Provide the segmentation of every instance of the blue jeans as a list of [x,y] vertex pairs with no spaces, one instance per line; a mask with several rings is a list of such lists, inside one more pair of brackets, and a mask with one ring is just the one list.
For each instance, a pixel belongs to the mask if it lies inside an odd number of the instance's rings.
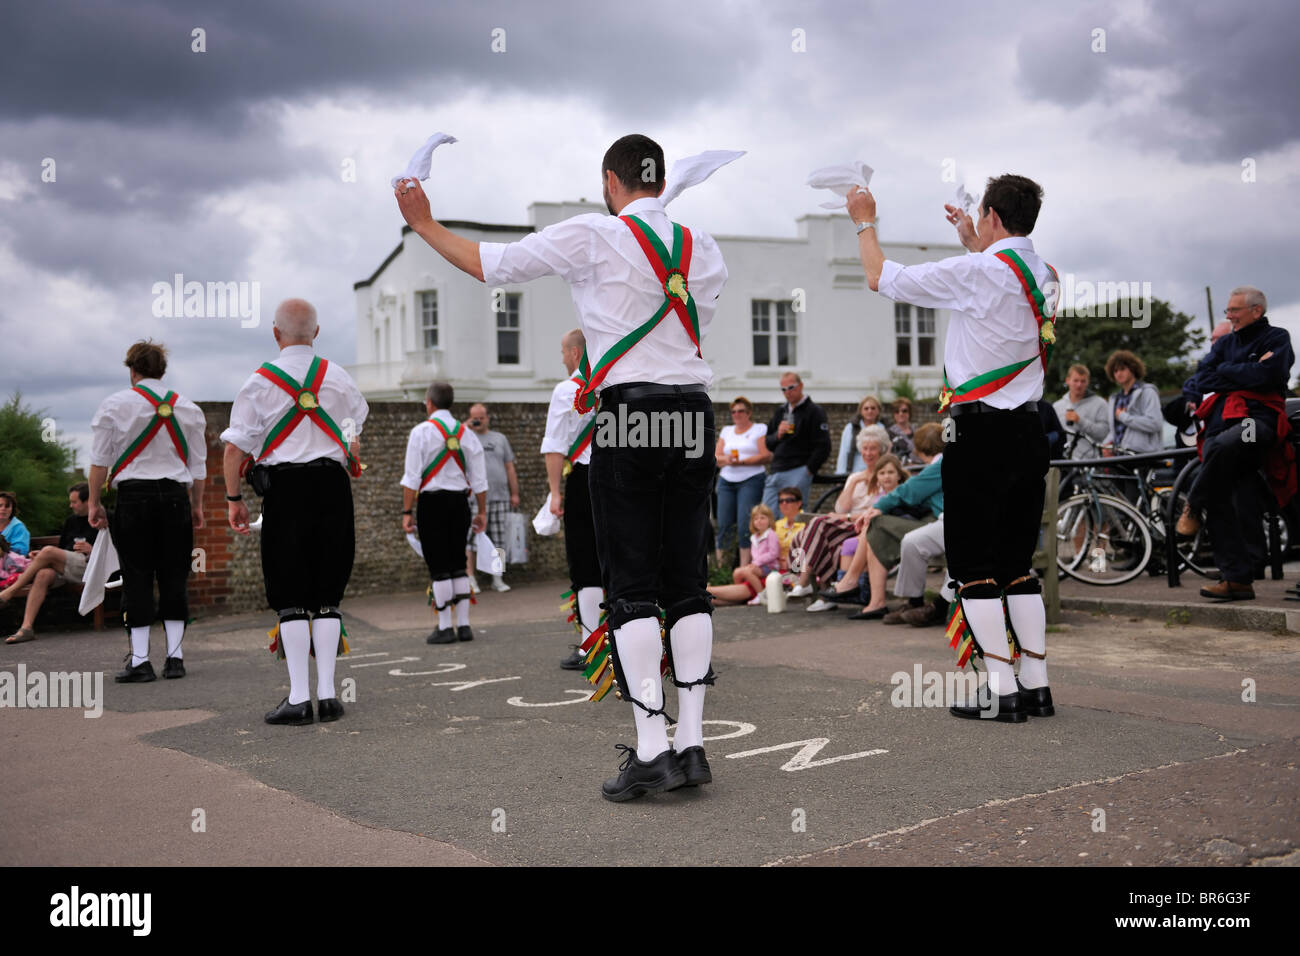
[[779,489],[786,487],[796,487],[800,489],[802,496],[801,510],[807,511],[812,507],[809,498],[813,474],[804,466],[799,466],[793,469],[768,474],[764,485],[763,500],[772,510],[775,515],[780,516],[778,497]]
[[760,472],[740,482],[731,482],[719,476],[717,484],[717,531],[715,548],[722,549],[726,530],[733,526],[737,528],[739,548],[750,548],[750,512],[760,501],[763,495],[765,476]]

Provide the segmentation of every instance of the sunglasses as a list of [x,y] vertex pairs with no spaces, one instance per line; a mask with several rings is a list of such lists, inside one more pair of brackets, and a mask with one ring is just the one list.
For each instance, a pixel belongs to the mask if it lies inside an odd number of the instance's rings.
[[781,391],[786,392],[791,391],[799,387],[798,383],[786,386],[781,386]]
[[791,503],[799,503],[802,499],[792,498],[779,498],[778,500],[780,504]]

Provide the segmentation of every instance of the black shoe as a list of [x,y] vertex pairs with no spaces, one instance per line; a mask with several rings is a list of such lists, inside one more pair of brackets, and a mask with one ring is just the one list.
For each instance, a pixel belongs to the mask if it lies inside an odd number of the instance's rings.
[[585,669],[584,656],[576,647],[571,655],[560,663],[561,668],[567,670],[579,671]]
[[458,640],[463,642],[470,641],[474,639],[473,631],[469,625],[463,625],[457,628],[456,633]]
[[620,775],[605,781],[602,786],[602,794],[605,799],[615,802],[623,802],[644,796],[678,788],[687,781],[671,747],[649,762],[643,762],[637,758],[635,748],[620,744],[615,748],[625,751],[626,755],[620,766]]
[[[997,711],[993,712],[991,706],[985,706],[979,699],[975,705],[952,705],[949,712],[954,716],[968,719],[982,719],[989,721],[1016,723],[1028,721],[1028,713],[1022,705],[1019,692],[997,696]],[[981,697],[987,694],[986,690]]]
[[147,660],[140,665],[132,666],[128,664],[122,671],[115,675],[114,680],[119,683],[129,683],[152,682],[157,679],[155,672],[150,661]]
[[848,620],[879,620],[884,618],[888,613],[888,606],[868,611],[865,607],[857,613],[848,617]]
[[426,638],[426,644],[449,644],[456,643],[457,638],[455,630],[451,628],[441,628],[430,633]]
[[336,721],[345,714],[344,708],[340,701],[336,698],[328,698],[318,700],[318,718],[320,723]]
[[711,771],[702,746],[693,746],[675,754],[679,766],[685,777],[684,786],[695,786],[712,783]]
[[1046,687],[1034,689],[1025,689],[1017,679],[1018,695],[1022,709],[1031,716],[1038,717],[1049,717],[1055,714],[1050,687]]
[[289,703],[287,696],[275,709],[265,715],[265,722],[269,724],[299,726],[313,723],[313,710],[310,698],[300,704],[294,705]]
[[162,674],[164,679],[176,679],[186,677],[186,672],[182,658],[172,657],[166,657]]

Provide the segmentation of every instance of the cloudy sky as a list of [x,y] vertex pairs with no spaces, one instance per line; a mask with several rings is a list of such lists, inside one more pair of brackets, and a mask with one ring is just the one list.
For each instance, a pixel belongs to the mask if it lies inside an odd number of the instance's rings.
[[[168,382],[195,399],[230,399],[250,370],[275,353],[269,327],[274,303],[293,294],[311,299],[321,312],[320,352],[348,364],[355,360],[352,282],[367,277],[398,242],[402,223],[387,182],[429,133],[445,129],[461,141],[437,152],[428,189],[439,217],[522,224],[533,200],[599,199],[599,157],[614,137],[637,130],[658,139],[671,159],[708,148],[745,149],[749,154],[673,204],[674,216],[718,234],[793,236],[795,219],[828,197],[802,185],[813,167],[861,159],[872,165],[884,238],[896,241],[952,241],[941,207],[954,193],[943,172],[952,166],[975,193],[987,176],[1014,170],[1035,178],[1047,191],[1034,241],[1059,270],[1093,281],[1149,281],[1155,294],[1206,323],[1205,285],[1221,310],[1233,285],[1254,284],[1270,295],[1270,316],[1300,334],[1300,272],[1293,264],[1300,212],[1300,60],[1294,54],[1300,10],[1289,0],[1256,0],[1246,9],[1208,0],[1051,4],[1012,2],[663,2],[651,5],[473,0],[232,0],[135,2],[44,0],[0,12],[0,385],[52,414],[85,463],[90,415],[104,395],[127,384],[120,356],[139,337],[165,341],[172,354]],[[188,280],[260,283],[262,324],[244,329],[238,319],[155,318],[153,286],[178,273]]]

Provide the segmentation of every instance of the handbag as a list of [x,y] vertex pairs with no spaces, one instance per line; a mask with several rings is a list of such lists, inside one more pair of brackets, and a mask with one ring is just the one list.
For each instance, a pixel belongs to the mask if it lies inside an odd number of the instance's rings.
[[528,560],[528,550],[524,516],[518,512],[513,511],[506,514],[505,535],[505,559],[508,564],[526,564]]

